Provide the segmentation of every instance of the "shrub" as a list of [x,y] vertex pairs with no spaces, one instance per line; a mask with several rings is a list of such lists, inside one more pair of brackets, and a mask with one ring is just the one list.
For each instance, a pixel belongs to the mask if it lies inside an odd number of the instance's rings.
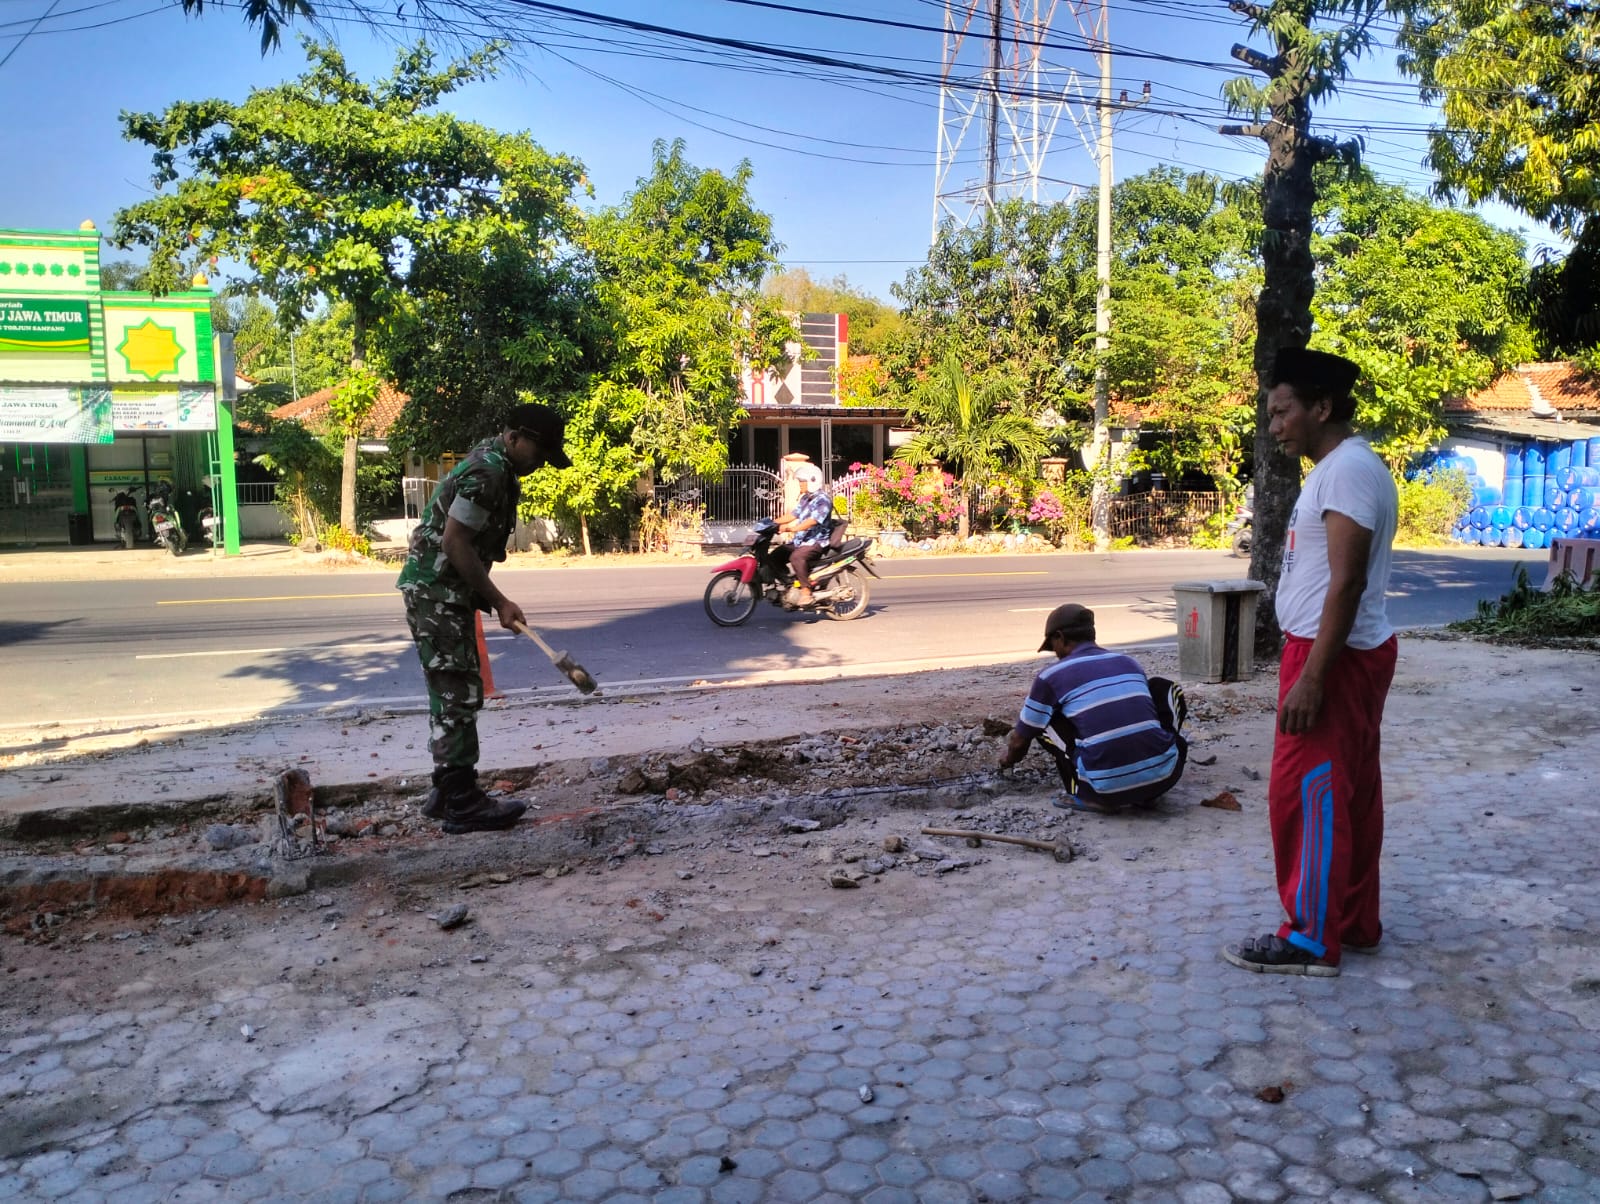
[[882,468],[859,463],[851,465],[851,472],[865,474],[865,478],[855,491],[852,504],[852,520],[857,527],[898,527],[915,532],[927,532],[958,520],[963,506],[952,476],[935,468],[918,470],[906,462],[897,460]]
[[1399,506],[1396,542],[1428,546],[1447,542],[1456,519],[1472,505],[1472,491],[1464,473],[1456,470],[1433,474],[1429,477],[1398,481]]

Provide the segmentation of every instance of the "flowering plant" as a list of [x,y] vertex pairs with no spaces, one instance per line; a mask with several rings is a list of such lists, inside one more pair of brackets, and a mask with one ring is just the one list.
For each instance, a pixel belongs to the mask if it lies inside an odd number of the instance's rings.
[[917,469],[904,461],[893,461],[885,467],[857,463],[851,466],[851,474],[862,474],[863,480],[854,493],[853,514],[858,527],[876,522],[881,526],[899,526],[909,530],[950,524],[960,517],[962,504],[952,476],[935,468]]

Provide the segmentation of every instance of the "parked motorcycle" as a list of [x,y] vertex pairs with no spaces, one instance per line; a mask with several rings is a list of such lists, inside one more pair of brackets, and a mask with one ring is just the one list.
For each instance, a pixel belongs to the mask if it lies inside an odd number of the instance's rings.
[[221,520],[215,513],[213,494],[208,480],[200,487],[200,505],[196,516],[204,538],[210,546],[214,548],[219,545],[223,534]]
[[147,497],[147,509],[149,521],[156,543],[176,557],[186,550],[187,538],[176,510],[172,503],[172,486],[170,482],[162,481],[150,487]]
[[802,608],[793,601],[794,577],[787,561],[792,549],[788,543],[773,545],[778,524],[765,518],[745,537],[745,552],[716,568],[703,596],[707,616],[720,627],[739,626],[748,620],[762,597],[783,609],[813,611],[844,622],[865,615],[869,600],[868,575],[878,577],[869,560],[870,538],[843,539],[838,546],[828,546],[809,570],[814,586],[813,601]]
[[1231,549],[1233,556],[1249,557],[1251,553],[1253,529],[1253,510],[1250,505],[1241,503],[1224,532],[1232,536]]
[[113,487],[110,491],[113,495],[112,501],[114,516],[113,525],[122,544],[125,549],[132,549],[140,536],[141,526],[137,500],[130,487],[126,486],[119,488]]

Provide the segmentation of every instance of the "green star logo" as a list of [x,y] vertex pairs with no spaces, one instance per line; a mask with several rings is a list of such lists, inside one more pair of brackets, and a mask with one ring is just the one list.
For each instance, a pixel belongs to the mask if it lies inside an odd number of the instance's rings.
[[184,353],[174,328],[158,324],[154,319],[148,318],[138,325],[127,329],[123,341],[116,347],[130,372],[141,375],[151,381],[159,380],[162,376],[176,373],[178,364]]

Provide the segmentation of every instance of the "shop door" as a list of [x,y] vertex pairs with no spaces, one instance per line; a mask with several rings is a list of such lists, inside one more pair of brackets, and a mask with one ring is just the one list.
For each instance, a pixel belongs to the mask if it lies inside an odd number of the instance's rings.
[[0,544],[23,545],[67,542],[72,502],[69,450],[68,445],[13,443],[0,443]]

